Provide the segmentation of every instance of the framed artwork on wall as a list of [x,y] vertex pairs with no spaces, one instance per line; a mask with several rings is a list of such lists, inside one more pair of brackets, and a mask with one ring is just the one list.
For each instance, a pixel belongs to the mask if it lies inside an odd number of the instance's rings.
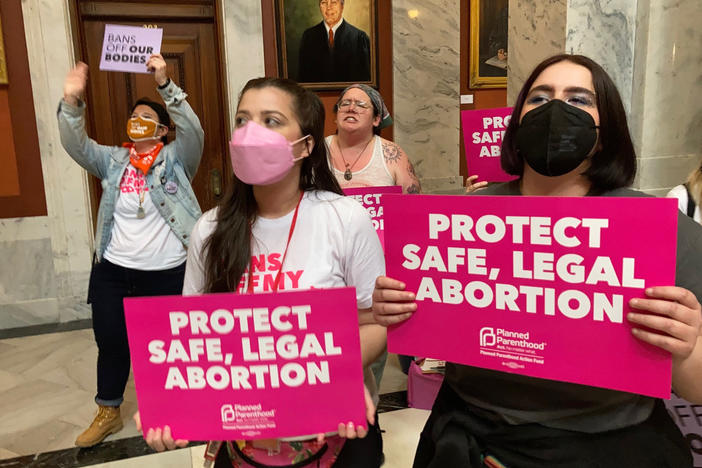
[[2,21],[2,17],[0,15],[0,85],[7,84],[9,83],[8,78],[5,50],[4,46],[3,37]]
[[470,37],[469,84],[471,88],[498,88],[507,86],[508,58],[507,42],[508,32],[508,0],[470,0]]
[[276,20],[279,40],[278,57],[281,76],[295,80],[305,86],[319,90],[326,89],[341,89],[353,83],[364,83],[377,87],[377,67],[378,37],[376,28],[377,14],[377,0],[277,0],[276,11]]

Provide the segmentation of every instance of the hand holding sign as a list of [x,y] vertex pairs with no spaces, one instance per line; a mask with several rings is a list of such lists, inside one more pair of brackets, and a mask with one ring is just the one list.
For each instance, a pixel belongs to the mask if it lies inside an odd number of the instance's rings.
[[100,65],[100,70],[136,73],[148,73],[147,64],[154,55],[160,53],[163,29],[157,28],[147,28],[106,24],[105,29]]
[[88,66],[83,62],[78,62],[74,68],[70,70],[66,77],[64,84],[64,101],[71,105],[76,106],[85,93],[88,76]]
[[380,325],[387,326],[397,324],[406,320],[416,311],[417,305],[414,301],[416,297],[413,292],[406,291],[406,286],[403,282],[384,276],[376,278],[376,283],[373,295],[373,311],[375,319]]
[[488,185],[488,181],[483,181],[475,182],[479,176],[477,175],[472,175],[466,179],[465,184],[465,193],[468,194],[484,188]]
[[[365,438],[368,433],[368,427],[356,426],[351,422],[346,423],[348,424],[340,423],[338,429],[338,433],[340,437],[351,439],[360,438]],[[367,387],[364,384],[364,398],[366,409],[366,420],[372,425],[375,421],[375,406],[369,391]]]
[[154,73],[154,77],[156,82],[160,87],[167,83],[168,79],[167,72],[167,66],[165,60],[161,54],[153,54],[151,56],[146,64],[147,70]]
[[702,312],[701,307],[694,294],[683,288],[670,286],[664,287],[648,288],[645,292],[650,299],[633,298],[629,303],[631,307],[645,313],[629,313],[626,318],[633,324],[645,327],[651,331],[640,328],[632,328],[632,334],[639,339],[670,352],[675,360],[684,360],[691,355],[699,338],[702,321]]
[[[167,425],[162,428],[149,428],[145,435],[145,441],[151,448],[159,452],[166,450],[173,450],[177,448],[182,448],[188,445],[189,441],[184,439],[173,439],[171,432],[170,426]],[[350,439],[361,438],[365,438],[368,433],[368,428],[361,426],[355,426],[352,421],[347,423],[339,423],[338,428],[338,436]],[[367,420],[371,425],[375,423],[375,406],[369,391],[364,384],[364,395],[366,407],[366,416]],[[135,421],[137,430],[141,433],[142,429],[141,420],[139,410],[132,416]],[[317,440],[320,444],[324,442],[325,434],[318,434]]]
[[[151,428],[147,432],[145,436],[146,443],[153,449],[159,452],[166,450],[166,449],[171,450],[184,447],[190,442],[188,440],[180,439],[174,440],[172,437],[170,426],[164,426],[163,431],[160,427],[155,429]],[[139,410],[134,414],[133,419],[135,420],[137,431],[141,432],[142,430],[141,420]]]
[[[363,399],[362,363],[355,291],[351,287],[269,294],[216,294],[186,297],[174,296],[125,299],[125,314],[142,425],[145,435],[156,448],[172,446],[164,431],[166,426],[171,427],[173,438],[185,440],[248,440],[287,437],[336,431],[343,420],[346,436],[356,437],[366,422]],[[301,419],[300,414],[315,414]],[[325,313],[334,307],[335,314]],[[338,401],[341,394],[346,395],[343,401]]]

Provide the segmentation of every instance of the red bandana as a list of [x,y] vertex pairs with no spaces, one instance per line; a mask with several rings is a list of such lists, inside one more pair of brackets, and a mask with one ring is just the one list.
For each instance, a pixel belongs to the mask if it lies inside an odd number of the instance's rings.
[[131,165],[140,170],[146,175],[148,171],[153,164],[164,144],[160,142],[149,151],[142,153],[137,153],[133,143],[124,143],[123,147],[129,148]]

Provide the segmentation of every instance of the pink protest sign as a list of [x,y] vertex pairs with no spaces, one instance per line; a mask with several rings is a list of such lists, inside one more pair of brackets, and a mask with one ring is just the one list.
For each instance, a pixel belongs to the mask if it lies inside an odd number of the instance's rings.
[[671,385],[671,361],[669,353],[633,338],[626,316],[630,298],[643,297],[645,287],[675,284],[677,213],[675,200],[654,198],[447,196],[413,196],[411,205],[402,197],[392,195],[384,196],[387,275],[404,281],[417,295],[418,311],[407,321],[389,330],[388,349],[397,353],[435,358],[472,366],[665,398],[669,397]]
[[101,58],[99,70],[139,73],[148,73],[146,64],[152,54],[160,54],[163,30],[159,28],[149,28],[106,24],[105,29]]
[[467,166],[470,175],[478,175],[478,181],[501,182],[513,180],[517,177],[505,173],[500,166],[501,146],[503,137],[511,116],[512,107],[461,111],[461,117]]
[[124,299],[125,313],[138,402],[144,433],[153,427],[171,426],[174,438],[194,440],[223,440],[291,437],[336,431],[340,422],[351,422],[366,427],[357,307],[354,287],[318,290],[283,292],[272,294],[213,294],[183,297],[179,296]]
[[402,186],[378,186],[376,187],[348,188],[344,189],[346,195],[355,199],[364,206],[371,216],[373,225],[380,240],[383,251],[385,247],[384,235],[384,225],[383,208],[381,202],[382,194],[395,193],[397,194],[402,193]]

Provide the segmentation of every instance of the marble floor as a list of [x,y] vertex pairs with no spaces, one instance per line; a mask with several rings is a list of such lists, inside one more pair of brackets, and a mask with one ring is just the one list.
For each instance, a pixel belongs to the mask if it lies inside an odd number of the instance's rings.
[[[134,467],[202,467],[204,445],[195,441],[188,447],[168,453],[156,454],[145,445],[131,418],[136,409],[136,397],[132,378],[127,385],[122,412],[125,428],[94,448],[80,450],[74,447],[74,440],[92,419],[94,413],[95,365],[97,352],[91,328],[55,333],[0,339],[0,468],[19,467],[75,467],[92,466],[121,468]],[[389,355],[380,389],[381,397],[379,421],[384,432],[385,468],[404,468],[410,466],[419,433],[428,415],[428,411],[406,408],[406,376],[402,373],[396,355]]]

